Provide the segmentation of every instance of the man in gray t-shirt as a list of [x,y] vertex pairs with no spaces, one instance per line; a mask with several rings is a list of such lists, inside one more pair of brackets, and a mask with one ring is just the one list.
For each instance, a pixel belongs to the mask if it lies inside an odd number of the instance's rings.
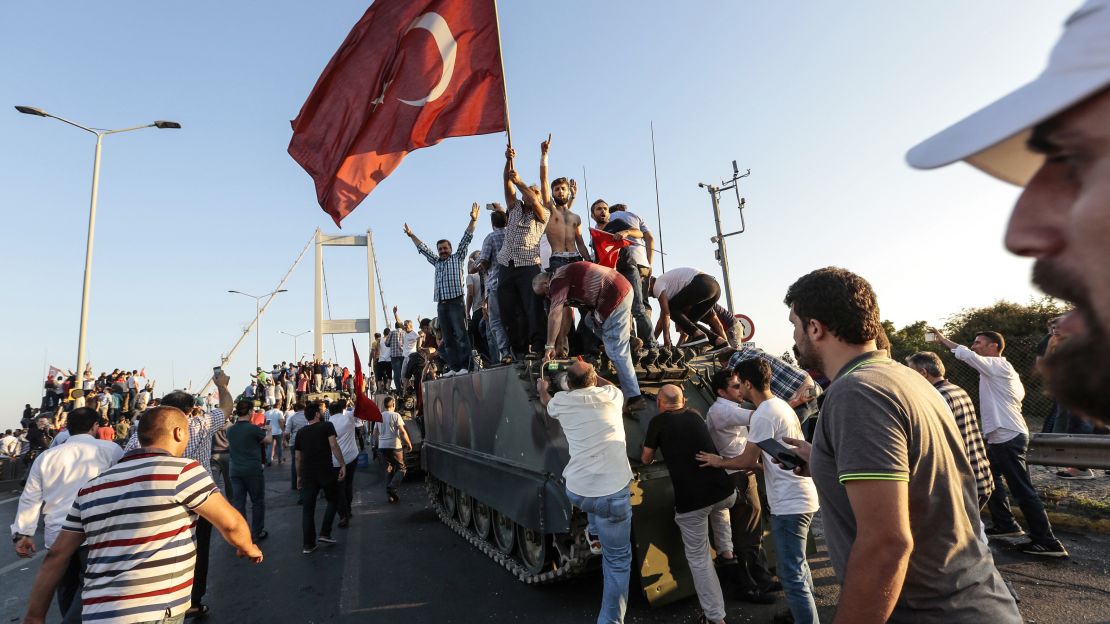
[[978,538],[976,487],[960,435],[942,397],[918,373],[893,361],[874,344],[882,332],[877,299],[868,281],[848,271],[830,266],[803,276],[790,287],[786,297],[801,367],[818,369],[831,378],[811,448],[805,441],[784,438],[804,460],[817,488],[831,562],[842,585],[837,621],[947,624],[954,622],[1022,623],[1022,618],[997,569],[987,545]]

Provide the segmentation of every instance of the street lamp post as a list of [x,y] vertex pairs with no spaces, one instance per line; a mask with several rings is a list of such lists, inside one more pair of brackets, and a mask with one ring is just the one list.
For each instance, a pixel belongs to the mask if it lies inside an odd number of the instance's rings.
[[283,334],[292,337],[294,341],[294,356],[293,363],[296,363],[298,350],[297,347],[297,341],[298,337],[307,334],[312,330],[307,330],[297,334],[293,334],[283,331],[279,332]]
[[235,290],[228,290],[229,293],[240,294],[254,299],[256,303],[256,314],[254,323],[256,336],[256,373],[260,366],[260,299],[271,296],[281,292],[287,292],[287,289],[279,289],[266,294],[257,296]]
[[[95,135],[96,140],[87,237],[86,255],[84,269],[76,375],[81,380],[85,366],[88,307],[90,288],[95,221],[97,202],[103,137],[111,134],[115,134],[153,127],[161,129],[180,129],[181,125],[177,122],[160,120],[149,124],[119,129],[109,130],[91,128],[46,112],[38,108],[27,106],[15,106],[17,111],[24,114],[52,118]],[[83,406],[84,402],[83,397],[77,397],[78,406]]]

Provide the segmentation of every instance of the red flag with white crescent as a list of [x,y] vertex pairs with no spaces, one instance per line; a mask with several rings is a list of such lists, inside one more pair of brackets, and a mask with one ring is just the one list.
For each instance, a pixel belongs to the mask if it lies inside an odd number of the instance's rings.
[[352,348],[354,353],[355,371],[355,399],[354,416],[365,421],[376,422],[381,422],[383,417],[381,412],[375,402],[366,395],[365,388],[365,384],[361,361],[358,354],[354,341],[352,339]]
[[612,234],[595,228],[590,228],[589,230],[594,248],[597,255],[597,264],[611,268],[616,268],[617,263],[620,250],[633,244],[626,239],[622,239],[618,238]]
[[506,129],[506,110],[497,23],[494,0],[376,0],[357,23],[324,70],[296,119],[292,121],[293,135],[287,151],[314,179],[319,203],[338,225],[414,149],[433,145],[448,137],[494,133]]

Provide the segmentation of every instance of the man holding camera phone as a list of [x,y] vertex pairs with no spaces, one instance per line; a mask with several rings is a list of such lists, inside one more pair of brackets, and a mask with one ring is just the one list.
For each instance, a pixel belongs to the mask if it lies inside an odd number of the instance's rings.
[[795,471],[812,475],[821,503],[826,542],[837,579],[843,584],[835,623],[908,622],[945,624],[958,621],[1023,622],[1022,617],[995,566],[989,548],[978,538],[979,520],[975,480],[966,455],[952,450],[962,448],[962,437],[941,395],[919,374],[893,360],[875,345],[882,332],[877,298],[869,282],[845,269],[830,267],[811,272],[790,285],[784,302],[789,306],[800,367],[819,370],[833,380],[827,391],[812,446],[799,438],[783,438],[806,463]]
[[772,467],[765,471],[767,496],[776,551],[777,572],[794,621],[798,624],[819,622],[814,596],[813,580],[805,553],[807,538],[814,515],[819,509],[817,492],[811,479],[773,466],[772,456],[767,449],[775,450],[769,443],[788,437],[803,438],[800,423],[794,411],[786,401],[775,396],[770,389],[772,373],[770,365],[761,357],[740,361],[735,371],[741,385],[741,398],[757,406],[751,417],[747,444],[739,455],[726,460],[715,454],[699,453],[696,458],[705,466],[730,469],[756,469],[762,452],[763,465]]

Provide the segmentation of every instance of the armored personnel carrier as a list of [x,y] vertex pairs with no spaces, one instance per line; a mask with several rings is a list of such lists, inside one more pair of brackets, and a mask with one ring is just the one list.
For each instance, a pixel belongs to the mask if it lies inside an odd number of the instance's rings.
[[[548,416],[538,399],[536,382],[543,369],[538,361],[527,361],[424,382],[424,438],[422,459],[430,501],[442,522],[526,584],[557,583],[600,565],[600,556],[591,554],[585,538],[586,515],[569,504],[561,474],[569,459],[568,444],[558,422]],[[716,363],[702,356],[676,366],[637,368],[641,389],[651,405],[642,410],[624,413],[627,453],[635,476],[632,485],[634,567],[648,602],[657,606],[694,594],[692,580],[684,557],[681,537],[673,520],[673,490],[664,464],[642,465],[639,460],[643,439],[656,408],[651,400],[659,387],[668,382],[684,387],[688,405],[704,414],[714,399],[708,381]]]

